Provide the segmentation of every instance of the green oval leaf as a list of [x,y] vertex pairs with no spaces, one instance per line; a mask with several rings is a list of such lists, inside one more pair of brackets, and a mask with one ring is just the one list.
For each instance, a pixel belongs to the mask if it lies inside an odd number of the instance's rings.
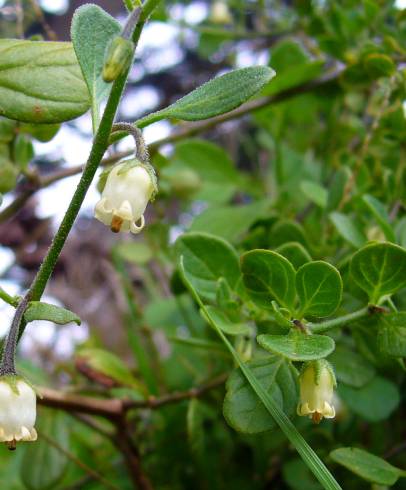
[[288,242],[278,247],[275,251],[282,255],[286,258],[291,262],[295,269],[297,269],[306,263],[311,262],[312,259],[309,253],[301,243],[297,242]]
[[365,237],[351,218],[341,213],[337,212],[332,212],[329,217],[331,221],[335,227],[337,231],[342,237],[346,241],[356,248],[360,248],[364,245],[366,241]]
[[336,377],[338,381],[356,388],[360,388],[370,381],[375,376],[375,369],[364,357],[352,351],[348,348],[340,345],[336,347],[335,351],[331,355],[328,360],[333,365]]
[[254,66],[233,71],[212,80],[199,87],[170,106],[162,110],[151,114],[138,121],[136,125],[141,128],[159,120],[166,118],[174,118],[189,121],[195,121],[210,118],[230,111],[236,108],[248,100],[262,89],[262,87],[274,77],[275,73],[272,69],[266,66]]
[[[243,374],[239,369],[233,372],[229,378],[226,385],[227,392],[224,400],[223,413],[228,423],[236,430],[247,433],[257,433],[276,428],[277,424],[264,405],[260,403],[257,396]],[[271,356],[263,359],[253,361],[247,364],[255,376],[269,394],[284,412],[289,415],[293,414],[296,407],[298,398],[297,375],[295,368],[279,356]]]
[[359,389],[341,384],[338,385],[338,391],[340,396],[349,408],[364,419],[371,422],[376,422],[387,419],[400,403],[400,397],[398,389],[396,385],[383,377],[377,376],[368,383]]
[[1,39],[0,44],[0,114],[12,119],[30,123],[58,123],[78,117],[89,109],[90,102],[88,90],[84,81],[71,43],[61,42],[49,42]]
[[373,78],[388,77],[392,75],[396,70],[396,65],[390,57],[384,54],[378,53],[372,53],[367,55],[363,61],[367,72]]
[[269,201],[257,201],[246,205],[218,206],[212,206],[196,217],[191,226],[191,231],[196,232],[205,232],[213,234],[233,242],[242,236],[252,225],[257,220],[269,214]]
[[275,252],[267,250],[254,250],[244,254],[241,258],[241,266],[243,277],[244,285],[252,300],[262,308],[272,309],[271,300],[275,299],[279,304],[291,310],[293,309],[295,298],[295,271],[291,263],[283,256]]
[[79,325],[81,324],[80,318],[74,313],[64,308],[54,305],[42,302],[36,301],[31,301],[24,315],[25,320],[29,322],[37,320],[44,320],[53,322],[61,325],[69,323],[74,322]]
[[379,322],[379,328],[377,340],[380,350],[389,355],[399,357],[406,357],[406,312],[401,312],[385,315],[380,315]]
[[301,182],[300,188],[303,193],[308,199],[321,208],[325,208],[327,205],[328,197],[328,193],[326,189],[316,182],[306,180]]
[[99,117],[99,107],[103,99],[107,97],[111,89],[112,85],[105,82],[102,77],[102,71],[106,49],[111,40],[120,34],[121,30],[120,23],[99,7],[96,5],[88,4],[80,7],[76,10],[72,19],[71,34],[74,49],[92,100],[92,110],[94,121],[98,121]]
[[175,245],[176,251],[179,257],[183,256],[184,263],[190,275],[190,280],[197,291],[200,295],[209,300],[214,301],[216,297],[217,282],[220,277],[226,279],[231,289],[235,288],[240,275],[238,256],[233,247],[224,240],[208,234],[200,233],[189,233],[181,236],[177,241]]
[[282,471],[283,476],[284,480],[288,485],[291,490],[322,490],[323,488],[317,481],[305,464],[301,458],[296,458],[283,464]]
[[334,461],[343,466],[368,482],[375,483],[381,485],[387,485],[391,486],[396,483],[399,477],[405,474],[405,472],[396,467],[393,466],[383,459],[372,454],[362,449],[350,447],[346,447],[337,449],[331,452],[330,456]]
[[341,301],[343,288],[342,281],[339,271],[332,265],[322,261],[316,261],[305,264],[297,271],[295,280],[297,293],[300,300],[301,308],[299,317],[308,315],[318,317],[325,317],[331,315],[338,307]]
[[222,331],[226,334],[235,336],[236,335],[251,335],[251,329],[248,325],[241,323],[234,323],[230,321],[222,311],[215,307],[211,306],[206,306],[207,311],[212,319]]
[[114,248],[114,252],[118,254],[121,258],[127,261],[137,265],[144,265],[148,263],[153,257],[153,252],[151,248],[145,243],[139,242],[124,242],[117,244]]
[[390,222],[389,216],[387,211],[384,205],[377,199],[371,195],[365,194],[362,199],[375,218],[384,233],[387,240],[392,242],[396,242],[396,237]]
[[372,304],[377,304],[382,296],[389,295],[406,286],[406,250],[399,246],[389,243],[374,243],[366,246],[353,255],[350,266],[351,273],[356,283],[369,295],[369,299]]
[[117,356],[109,351],[97,348],[86,348],[80,350],[78,354],[78,359],[82,359],[86,361],[87,365],[94,370],[108,377],[122,385],[129,386],[139,390],[140,393],[145,394],[145,389],[142,385],[133,375],[130,370],[122,360]]
[[[171,181],[172,178],[180,186],[183,179],[179,172],[193,172],[200,182],[199,187],[194,197],[199,200],[206,201],[210,203],[223,204],[229,201],[241,184],[241,179],[234,163],[227,152],[219,146],[213,143],[197,138],[183,140],[176,145],[174,151],[170,164],[162,170],[161,177]],[[210,228],[207,229],[201,228],[199,229],[191,229],[191,231],[199,231],[213,233]],[[222,209],[217,206],[214,206],[205,211],[204,214],[212,210]],[[225,235],[221,237],[228,239]],[[201,215],[196,218],[199,219]]]
[[258,343],[267,351],[283,356],[292,361],[307,361],[321,359],[329,355],[334,350],[335,346],[334,340],[330,337],[322,335],[307,335],[300,332],[292,332],[288,335],[276,335],[264,334],[257,337]]

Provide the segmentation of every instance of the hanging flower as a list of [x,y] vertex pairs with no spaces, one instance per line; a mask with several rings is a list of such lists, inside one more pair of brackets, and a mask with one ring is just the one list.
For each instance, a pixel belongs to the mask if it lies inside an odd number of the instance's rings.
[[238,353],[243,361],[243,362],[247,362],[251,360],[252,359],[253,351],[252,339],[248,336],[242,336],[237,343],[237,344],[236,348]]
[[335,414],[335,410],[332,403],[334,392],[334,388],[336,384],[335,376],[331,365],[324,360],[310,362],[305,364],[300,375],[300,403],[298,404],[297,413],[302,416],[308,415],[315,423],[319,423],[323,417],[328,418],[334,418]]
[[145,222],[143,214],[149,201],[153,197],[157,190],[156,179],[153,168],[146,164],[142,164],[137,160],[133,159],[122,162],[117,165],[108,173],[107,178],[100,201],[96,204],[95,211],[95,217],[104,224],[110,226],[111,230],[116,233],[121,231],[126,232],[138,233],[143,229]]
[[37,433],[34,427],[36,416],[36,393],[30,385],[20,377],[12,375],[0,376],[0,442],[6,442],[10,449],[15,449],[15,445],[17,441],[35,441],[37,438]]
[[210,19],[213,23],[218,24],[229,24],[233,21],[231,13],[226,1],[220,0],[215,0],[212,7],[210,15]]

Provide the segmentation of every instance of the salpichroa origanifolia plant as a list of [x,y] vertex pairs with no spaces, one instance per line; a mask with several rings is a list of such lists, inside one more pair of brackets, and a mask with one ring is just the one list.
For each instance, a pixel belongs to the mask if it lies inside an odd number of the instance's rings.
[[[52,488],[271,488],[312,489],[404,488],[405,432],[401,403],[404,396],[406,343],[406,260],[404,75],[406,16],[395,2],[315,2],[213,1],[202,24],[181,23],[179,28],[195,32],[195,52],[212,62],[222,59],[227,70],[165,107],[133,121],[116,121],[143,29],[154,11],[161,22],[180,23],[176,12],[200,6],[171,2],[124,0],[128,15],[123,26],[96,4],[78,7],[72,18],[70,42],[17,39],[0,39],[0,192],[8,197],[0,213],[0,224],[10,219],[34,193],[74,173],[82,173],[76,190],[37,273],[24,294],[15,297],[0,288],[0,298],[16,310],[2,349],[0,372],[0,441],[19,451],[0,460],[5,488],[47,489]],[[128,352],[121,356],[93,337],[76,352],[75,361],[57,366],[67,386],[51,390],[45,369],[36,387],[25,362],[20,371],[15,361],[17,345],[30,321],[45,320],[60,325],[81,322],[79,315],[41,299],[96,173],[103,165],[94,217],[106,226],[101,234],[119,233],[108,259],[118,292],[125,300],[127,312],[114,328],[122,326],[128,341]],[[86,165],[43,173],[36,163],[33,140],[49,141],[57,134],[60,125],[90,111],[94,137]],[[235,58],[245,42],[270,54],[270,63],[235,69]],[[179,127],[147,148],[142,129],[163,119]],[[243,118],[244,125],[227,127],[228,149],[195,135]],[[50,38],[54,36],[37,4],[16,4],[17,26],[24,35],[24,9],[32,8]],[[133,150],[104,156],[108,148],[128,134],[133,138]]]

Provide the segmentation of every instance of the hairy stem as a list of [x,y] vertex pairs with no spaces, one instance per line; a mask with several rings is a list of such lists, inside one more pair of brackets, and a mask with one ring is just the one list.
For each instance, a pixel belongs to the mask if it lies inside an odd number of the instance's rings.
[[122,32],[121,37],[128,40],[131,40],[134,30],[138,22],[141,13],[141,9],[137,8],[137,9],[132,10],[128,18],[124,28]]
[[[20,338],[26,325],[22,321],[24,312],[29,300],[40,300],[68,236],[73,226],[98,167],[108,146],[110,136],[116,111],[125,87],[129,71],[128,68],[114,83],[101,121],[94,139],[89,157],[83,171],[82,176],[59,228],[26,296],[17,309],[13,324],[18,324],[14,328]],[[149,15],[160,0],[146,0],[144,6],[145,10],[140,17],[143,26]],[[136,28],[137,35],[134,35],[133,40],[136,48],[142,28]],[[9,343],[7,339],[5,352]],[[133,11],[130,16],[136,16]],[[14,339],[11,337],[10,342]]]
[[142,31],[144,26],[146,22],[149,18],[151,14],[160,2],[162,0],[146,0],[143,5],[141,14],[140,18],[136,25],[132,37],[133,41],[137,46]]
[[136,146],[136,150],[135,155],[136,159],[143,163],[149,163],[149,156],[148,149],[145,143],[141,130],[130,123],[120,122],[114,124],[112,130],[112,134],[116,132],[120,132],[122,131],[126,132],[133,137]]
[[308,323],[307,325],[313,333],[324,333],[330,330],[338,327],[342,327],[349,323],[354,321],[368,316],[373,313],[368,306],[364,308],[340,317],[330,320],[324,322],[316,323]]
[[2,354],[0,366],[0,376],[9,375],[16,375],[15,364],[15,354],[21,323],[26,309],[30,300],[30,293],[28,293],[20,302],[16,310],[8,335],[5,342]]

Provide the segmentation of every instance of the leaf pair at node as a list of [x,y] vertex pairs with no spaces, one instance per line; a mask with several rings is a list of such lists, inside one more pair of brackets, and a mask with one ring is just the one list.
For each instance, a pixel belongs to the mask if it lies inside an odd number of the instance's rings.
[[241,266],[245,288],[253,302],[258,306],[265,309],[273,309],[272,300],[276,300],[282,307],[287,309],[293,317],[300,319],[304,317],[315,317],[320,318],[332,315],[336,310],[341,302],[343,285],[339,271],[333,266],[323,261],[315,261],[304,264],[296,271],[291,263],[284,256],[269,250],[254,250],[243,254],[241,261]]

